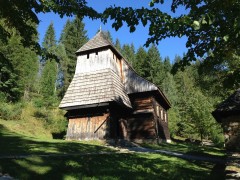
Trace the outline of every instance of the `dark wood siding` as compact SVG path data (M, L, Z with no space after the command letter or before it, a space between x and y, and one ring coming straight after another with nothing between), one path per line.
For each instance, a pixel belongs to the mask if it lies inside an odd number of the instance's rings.
M168 118L167 111L161 104L154 96L150 94L145 93L143 94L130 95L130 99L134 109L133 113L128 119L128 134L130 139L152 138L156 138L155 139L159 138L165 140L170 140L170 135L168 127Z
M155 139L156 137L155 129L154 125L153 118L152 114L148 113L144 114L139 114L135 115L132 117L128 119L128 136L130 140L139 139Z

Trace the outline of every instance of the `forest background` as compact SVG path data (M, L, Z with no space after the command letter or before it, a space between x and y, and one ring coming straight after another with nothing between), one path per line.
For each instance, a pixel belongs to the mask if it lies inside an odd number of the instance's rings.
M67 21L62 31L60 38L56 39L54 27L52 23L49 25L40 48L36 48L34 43L26 45L22 35L17 28L9 27L4 19L0 19L0 27L4 27L4 31L1 31L1 37L4 37L4 32L8 33L7 38L0 38L0 100L0 119L7 121L11 121L20 126L35 124L38 128L42 128L47 137L51 137L55 134L65 134L67 126L67 121L64 116L65 112L57 108L74 74L76 62L76 57L74 53L79 48L88 41L87 32L81 18L76 17ZM193 57L188 54L177 55L172 63L168 57L162 57L154 42L149 41L149 48L147 49L142 46L136 49L134 43L121 45L121 39L113 40L109 32L105 32L106 36L131 64L138 74L159 86L171 102L172 107L169 111L169 127L172 137L181 137L196 140L208 139L220 145L223 141L222 131L219 125L213 118L211 113L218 104L234 91L238 83L234 82L231 83L228 75L232 73L231 66L223 63L214 67L209 70L206 65L204 60L200 58L190 63L184 68L176 68L182 62ZM35 31L37 31L37 24L30 20L25 23ZM28 37L28 42L38 42L38 35L34 34ZM233 62L239 62L239 56L235 54L232 56ZM30 134L34 135L34 129ZM116 29L120 27L115 25Z

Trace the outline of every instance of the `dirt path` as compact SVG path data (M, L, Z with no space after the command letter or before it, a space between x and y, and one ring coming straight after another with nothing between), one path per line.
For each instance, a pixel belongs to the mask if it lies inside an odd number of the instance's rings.
M130 151L128 152L143 153L158 153L167 155L184 159L191 160L203 161L215 163L224 164L226 163L226 159L224 158L220 158L216 157L214 158L208 157L197 155L190 155L185 153L177 152L162 150L156 150L148 148L140 147L141 146L137 147L131 147L119 148L120 153L121 152Z

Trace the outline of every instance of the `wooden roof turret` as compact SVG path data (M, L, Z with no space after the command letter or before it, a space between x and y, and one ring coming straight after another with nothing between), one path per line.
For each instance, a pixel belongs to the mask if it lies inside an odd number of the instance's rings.
M110 41L108 41L104 34L100 31L77 51L76 54L78 56L77 60L77 64L75 74L71 83L64 97L61 102L59 107L67 110L103 104L103 103L116 102L121 105L128 108L132 108L128 95L128 94L146 92L155 92L156 96L160 97L166 105L166 109L170 109L170 103L166 97L160 89L154 84L139 76L118 50L114 46ZM112 53L118 57L114 59L114 56L110 53ZM121 61L119 65L116 61Z

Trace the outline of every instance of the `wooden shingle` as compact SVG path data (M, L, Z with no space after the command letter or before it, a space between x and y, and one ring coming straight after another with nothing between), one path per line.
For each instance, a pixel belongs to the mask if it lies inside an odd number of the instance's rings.
M101 103L113 102L113 101L125 106L131 109L131 104L128 97L126 93L123 85L119 77L115 72L110 69L106 69L88 73L76 74L73 79L64 97L61 102L59 107L63 109L70 109L79 106L94 104Z

